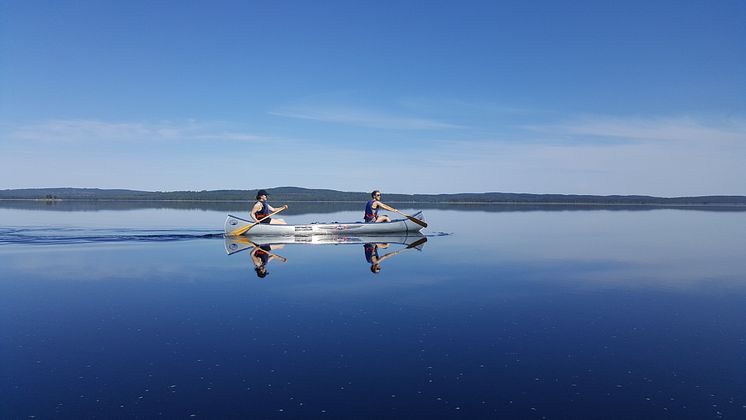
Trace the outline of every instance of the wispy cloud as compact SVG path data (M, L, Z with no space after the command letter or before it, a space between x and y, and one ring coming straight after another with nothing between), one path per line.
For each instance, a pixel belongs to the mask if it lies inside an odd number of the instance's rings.
M659 140L668 141L746 141L746 120L740 119L703 120L690 117L662 118L619 118L599 116L600 117L584 117L561 123L528 125L521 127L532 131L557 135L587 137L624 139L634 141Z
M396 103L404 109L416 112L425 112L437 115L449 115L472 116L498 118L502 118L510 116L534 116L538 115L549 114L546 110L516 106L505 104L436 96L428 97L408 97L397 100Z
M270 138L266 136L258 135L233 129L227 123L215 122L199 122L195 120L189 120L181 122L163 121L151 123L131 122L118 122L84 119L77 119L67 120L59 119L20 125L4 124L4 139L14 141L44 141L67 142L96 141L213 141L217 140L251 142Z
M359 163L362 157L376 155L369 141L355 141L355 128L338 137L319 135L311 130L301 138L281 137L285 153L280 161L275 147L253 147L260 137L245 130L236 122L199 122L115 123L97 120L58 120L26 125L0 125L0 179L7 188L53 185L100 186L148 189L204 189L245 188L246 178L224 174L245 172L249 155L253 172L273 174L270 185L291 185L348 190L366 190L373 187L394 192L457 192L502 191L546 193L684 195L745 194L746 119L715 120L687 118L631 119L604 117L584 117L514 129L491 133L487 130L446 130L419 133L406 131L387 144L391 153L376 163L377 173L386 174L371 184L369 171ZM245 142L223 147L212 147L219 141ZM190 142L184 147L172 147L173 142ZM375 138L379 132L359 139ZM29 159L37 163L30 171ZM132 171L134 161L140 169ZM12 133L12 146L7 140Z
M270 112L271 115L322 122L343 124L385 129L416 130L462 129L466 127L433 119L413 117L405 117L375 112L367 110L346 108L302 107L295 107L278 110Z

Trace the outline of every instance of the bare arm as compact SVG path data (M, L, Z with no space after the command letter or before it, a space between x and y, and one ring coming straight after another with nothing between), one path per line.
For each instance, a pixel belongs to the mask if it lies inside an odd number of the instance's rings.
M282 243L277 245L269 245L270 250L267 250L256 245L251 252L251 257L255 265L259 266L263 264L262 260L256 253L261 252L268 255L267 260L265 264L268 263L274 259L278 259L283 262L287 262L287 259L279 255L277 255L269 251L276 249L281 249L285 247Z
M287 262L287 259L279 255L266 251L264 251L268 253L269 257L268 262L273 260L274 259L278 259L283 262ZM269 246L270 250L274 251L276 249L280 249L284 248L285 244L275 244Z
M389 211L397 212L398 211L394 208L383 203L379 201L376 201L373 206L375 208L379 208L379 207Z
M262 206L263 205L259 202L256 202L251 211L251 217L255 222L259 222L259 219L256 218L255 214L261 210Z
M275 208L269 205L268 206L270 212L274 212L281 209L287 209L288 207L289 206L285 205L279 208Z
M385 260L398 254L402 250L398 250L386 254L378 258L377 259L376 263L380 263L379 264Z
M287 259L281 256L273 254L272 253L269 257L268 262L274 260L274 259L278 259L282 262L287 262Z

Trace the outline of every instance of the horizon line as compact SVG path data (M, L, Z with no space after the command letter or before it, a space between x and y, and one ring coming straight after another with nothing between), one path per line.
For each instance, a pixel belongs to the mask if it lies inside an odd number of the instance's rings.
M575 193L543 193L521 192L483 191L481 192L432 193L404 193L394 192L386 193L387 195L432 196L463 195L475 195L498 194L548 196L554 195L567 196L616 197L633 197L669 199L686 198L731 197L746 198L746 195L730 194L715 194L680 196L661 196L641 194L621 194L615 193L611 194ZM143 190L127 188L78 187L28 187L26 188L10 188L0 189L0 191L5 192L24 190L59 190L63 189L78 190L125 191L168 194L166 193L208 193L222 191L244 191L248 192L258 190L263 188L238 189L234 188L225 189L201 190ZM317 190L329 191L342 193L365 194L369 194L369 191L352 191L338 190L330 188L313 188L294 186L279 186L275 187L266 187L262 189L269 190L287 188L294 188L312 191Z

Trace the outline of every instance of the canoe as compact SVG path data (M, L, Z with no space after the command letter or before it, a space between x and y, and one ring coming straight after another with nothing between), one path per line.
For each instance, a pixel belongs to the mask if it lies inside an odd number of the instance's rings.
M297 225L257 224L247 231L245 235L257 236L262 235L288 236L321 235L373 235L395 233L401 233L420 232L422 226L408 219L396 219L389 222L373 223L354 222L350 223L317 223ZM228 215L224 227L225 234L229 235L235 230L253 223L253 221L240 218L232 215ZM425 221L421 211L411 215L414 219Z
M351 236L347 235L338 236L334 235L261 235L225 236L225 251L230 255L256 246L300 244L309 245L357 245L373 243L376 244L400 244L419 249L427 242L427 238L419 232L399 234Z

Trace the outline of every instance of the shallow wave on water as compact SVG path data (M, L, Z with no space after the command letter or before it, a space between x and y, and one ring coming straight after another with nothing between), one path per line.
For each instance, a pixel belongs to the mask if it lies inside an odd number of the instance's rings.
M0 228L0 245L53 245L99 243L142 242L161 242L206 239L223 239L223 233L214 231L186 230L118 229L95 229L69 228Z

